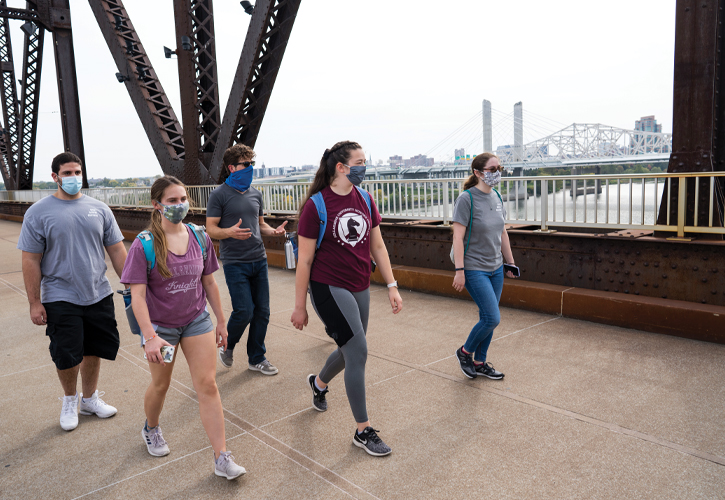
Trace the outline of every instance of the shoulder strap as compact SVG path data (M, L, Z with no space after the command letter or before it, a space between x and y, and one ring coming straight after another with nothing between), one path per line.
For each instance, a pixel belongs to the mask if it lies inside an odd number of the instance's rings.
M320 229L316 244L316 249L319 249L325 233L327 224L327 213L325 204L323 196L321 192L317 192L309 198L313 201L317 210L320 222Z
M470 241L472 230L473 208L473 201L472 194L469 189L465 191L469 194L470 200L471 208L468 227L468 237L465 249L464 250L464 258L466 254L470 243Z
M364 189L358 186L355 186L360 193L363 197L367 205L371 219L372 219L371 200L370 194Z
M207 256L207 243L205 230L205 226L201 225L197 225L192 223L188 223L187 225L192 231L201 249L204 263L206 262Z
M149 274L155 265L155 259L156 261L154 246L154 241L153 234L148 230L144 230L136 236L141 242L143 248L147 263L147 271Z
M498 195L499 199L503 206L503 204L502 198L499 192L494 188L492 188L494 192Z

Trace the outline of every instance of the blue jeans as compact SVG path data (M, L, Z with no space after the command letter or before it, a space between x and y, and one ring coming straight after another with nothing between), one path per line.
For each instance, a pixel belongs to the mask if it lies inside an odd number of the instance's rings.
M502 291L504 278L503 267L502 266L494 272L476 271L465 271L465 287L479 308L479 321L472 329L463 347L468 353L474 353L474 360L485 363L489 346L491 342L494 329L500 324L500 318L499 303Z
M233 307L227 326L228 332L228 342L227 349L231 351L241 339L245 330L249 326L247 349L249 364L255 365L265 360L266 349L264 344L270 315L270 300L267 259L251 263L224 263L223 268Z

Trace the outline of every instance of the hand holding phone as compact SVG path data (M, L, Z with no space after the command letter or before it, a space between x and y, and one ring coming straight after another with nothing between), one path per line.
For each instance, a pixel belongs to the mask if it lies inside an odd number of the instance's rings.
M504 262L504 272L511 272L514 277L520 277L520 270L517 266L510 264L505 264Z

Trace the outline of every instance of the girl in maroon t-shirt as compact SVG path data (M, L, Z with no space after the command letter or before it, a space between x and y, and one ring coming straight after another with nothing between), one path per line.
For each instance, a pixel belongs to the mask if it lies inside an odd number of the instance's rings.
M365 367L367 356L366 332L369 312L369 290L372 255L388 285L389 297L394 315L402 310L402 302L379 226L381 217L372 198L369 207L359 185L365 178L365 155L360 145L350 141L343 141L326 150L307 197L300 210L298 229L299 255L296 274L296 299L291 321L296 328L302 330L307 324L306 296L309 288L312 305L325 326L327 334L337 342L338 349L331 354L318 375L311 374L306 378L313 394L313 405L319 412L327 409L326 395L329 382L344 369L347 395L358 428L352 443L374 456L388 455L392 451L378 436L368 420L365 397ZM322 194L327 214L327 226L320 247L315 249L321 226L318 211L310 197L318 192Z

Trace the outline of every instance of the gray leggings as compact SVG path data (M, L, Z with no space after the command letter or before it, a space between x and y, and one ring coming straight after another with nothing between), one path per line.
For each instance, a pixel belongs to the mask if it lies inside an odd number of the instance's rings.
M367 358L367 346L365 334L367 329L370 304L369 289L359 292L351 292L343 288L312 282L310 286L311 301L315 311L325 325L327 332L339 346L328 358L318 377L327 384L344 369L345 382L347 395L352 412L356 422L361 423L368 421L365 392L365 366Z

